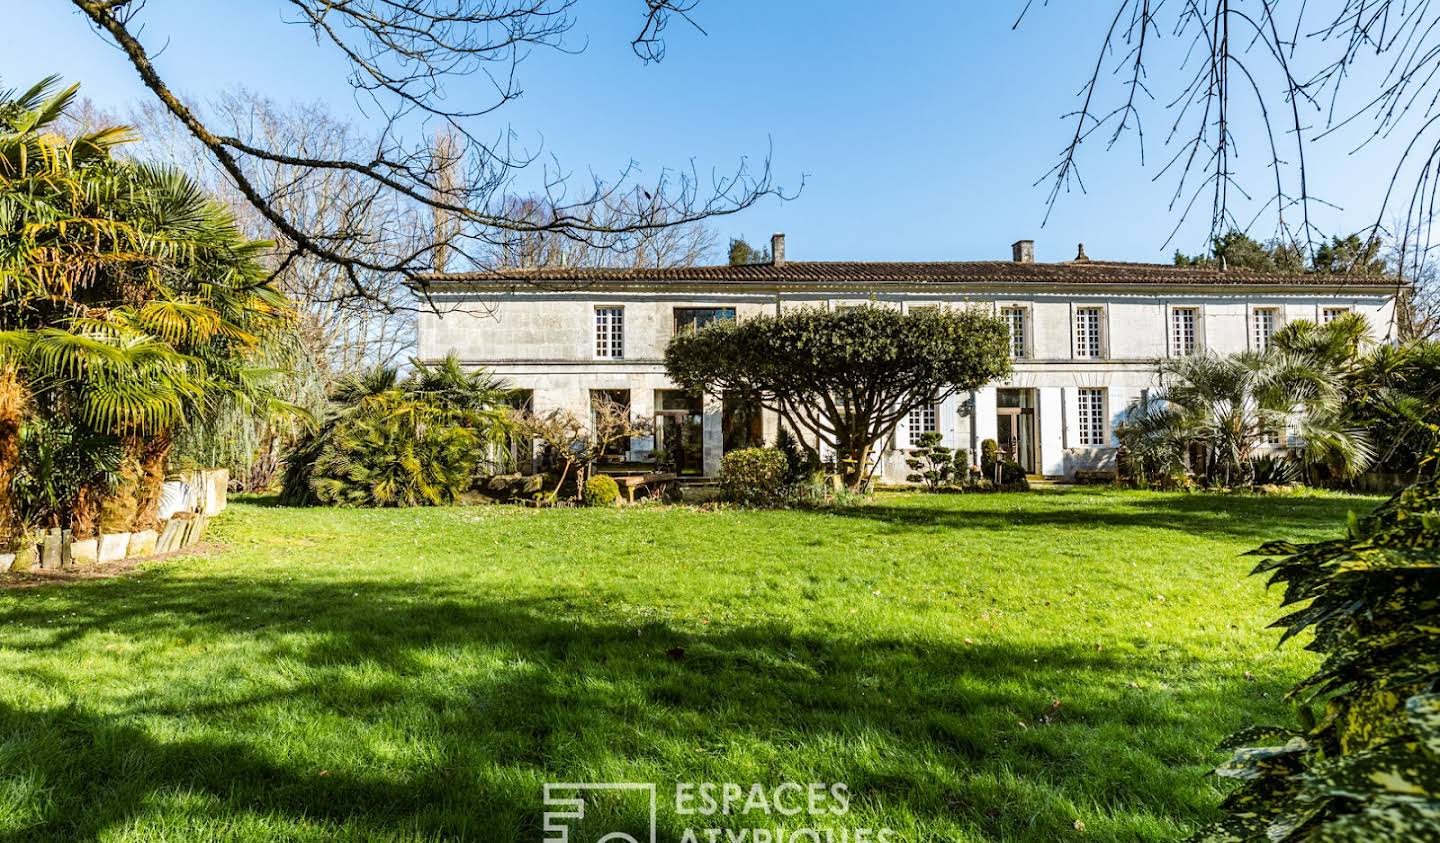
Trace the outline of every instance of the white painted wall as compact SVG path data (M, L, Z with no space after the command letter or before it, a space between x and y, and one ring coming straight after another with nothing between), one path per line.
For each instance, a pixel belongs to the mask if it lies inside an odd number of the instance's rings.
M824 292L735 294L718 287L714 292L542 291L523 289L440 297L442 306L466 303L467 311L421 315L418 328L420 357L432 360L454 352L466 365L486 367L518 387L533 389L535 410L568 409L584 418L592 389L628 389L636 413L652 414L655 390L674 388L664 372L663 351L673 332L675 307L735 306L739 318L801 306L833 307L867 303L900 309L926 305L979 306L995 312L1007 305L1027 308L1028 359L1017 360L1007 386L1036 389L1040 467L1045 474L1071 476L1076 469L1113 467L1114 448L1079 447L1076 423L1076 390L1081 387L1106 388L1111 431L1140 391L1154 385L1155 360L1170 355L1170 308L1189 306L1200 308L1197 335L1200 348L1224 355L1251 347L1250 313L1254 307L1278 307L1282 320L1318 319L1323 306L1347 306L1369 318L1377 340L1389 335L1394 308L1388 291L1336 294L1313 291L1284 294L1257 290L1196 294L1181 288L1099 296L1093 289L1036 291L1023 284L982 294L946 295L923 289L877 294ZM948 446L969 449L977 462L981 442L996 435L995 384L973 394L973 413L960 415L971 394L949 398L941 408L938 424ZM1078 306L1103 307L1105 360L1074 359L1073 309ZM594 307L625 307L625 359L596 359L594 352ZM706 473L717 472L722 444L720 401L707 400L703 441ZM884 457L884 479L895 483L905 478L904 454L897 451ZM648 440L632 442L632 457L643 458L654 445ZM910 442L903 423L895 440L902 448ZM767 438L776 435L773 415L764 422Z

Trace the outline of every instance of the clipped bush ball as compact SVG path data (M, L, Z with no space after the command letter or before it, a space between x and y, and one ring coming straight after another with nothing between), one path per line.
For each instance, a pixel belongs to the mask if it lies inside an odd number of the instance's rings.
M720 484L723 498L732 502L756 506L773 506L783 502L790 469L785 453L775 448L746 448L732 451L723 456L720 469Z
M615 506L619 498L619 487L614 479L606 475L594 475L585 482L583 490L583 498L585 503L590 506Z

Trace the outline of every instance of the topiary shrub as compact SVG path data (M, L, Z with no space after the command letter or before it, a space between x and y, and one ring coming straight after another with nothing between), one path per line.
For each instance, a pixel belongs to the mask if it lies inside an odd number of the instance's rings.
M984 478L990 480L995 480L995 469L1000 457L1000 449L997 441L993 439L986 439L981 442L981 473Z
M967 485L971 482L973 473L969 449L962 448L956 450L954 456L954 476L956 481L963 485Z
M775 448L747 448L730 451L722 458L720 472L720 484L723 498L731 502L759 506L772 506L783 502L790 468L784 453Z
M620 496L618 485L614 479L607 475L597 474L586 480L583 487L583 501L590 506L615 506Z
M1252 553L1266 557L1253 573L1270 573L1270 584L1285 583L1285 605L1309 602L1274 624L1285 629L1282 642L1309 628L1315 634L1308 648L1326 656L1317 671L1292 688L1287 696L1299 703L1300 727L1252 727L1232 736L1223 747L1235 753L1216 773L1241 783L1221 804L1225 817L1193 838L1199 841L1264 840L1307 841L1435 840L1440 821L1440 627L1434 620L1440 613L1440 480L1433 479L1399 493L1365 519L1353 519L1347 537L1301 545L1272 541ZM1310 708L1323 702L1323 715L1317 718Z
M942 435L937 432L928 432L921 435L916 448L912 449L905 461L911 473L906 476L907 482L923 484L928 491L934 492L949 484L954 478L953 454L951 449L942 445Z

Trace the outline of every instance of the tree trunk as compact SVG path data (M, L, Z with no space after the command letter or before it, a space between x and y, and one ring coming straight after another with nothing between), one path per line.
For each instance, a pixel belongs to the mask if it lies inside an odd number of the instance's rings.
M850 491L859 493L863 491L868 475L867 469L870 452L870 442L862 442L857 444L853 442L844 444L846 445L839 453L842 463L842 479L845 486Z
M100 509L99 503L101 496L92 486L81 486L75 497L72 507L70 521L73 539L85 539L95 537L98 533Z
M11 540L20 530L19 517L16 511L12 488L20 463L20 431L25 392L18 379L18 373L12 366L0 367L0 549L8 547Z
M158 511L168 466L168 460L173 444L171 433L167 430L135 443L135 455L139 465L139 483L135 493L136 501L136 512L132 528L136 530L155 529L159 525Z

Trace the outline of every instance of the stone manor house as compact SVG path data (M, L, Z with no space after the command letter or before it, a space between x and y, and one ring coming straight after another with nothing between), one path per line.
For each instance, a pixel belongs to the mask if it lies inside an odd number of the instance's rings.
M1264 349L1283 324L1300 318L1322 323L1352 310L1368 318L1377 341L1391 338L1396 284L1379 276L1291 275L1089 260L1082 249L1073 262L1036 263L1032 240L1017 241L1010 261L930 262L788 262L783 234L772 238L772 263L741 266L503 269L438 276L429 287L441 313L424 313L418 325L420 358L433 361L453 352L467 365L487 368L521 390L519 399L539 413L564 407L583 419L599 395L623 402L637 415L655 418L655 436L630 440L626 459L643 463L660 448L684 475L713 476L725 450L775 441L778 419L728 395L693 396L676 389L664 373L663 350L673 334L718 321L797 307L841 308L868 305L905 309L938 305L989 307L1009 324L1014 370L1010 378L921 409L902 422L882 454L877 480L903 482L905 452L927 431L939 431L946 445L978 454L981 441L993 438L1034 476L1073 478L1076 470L1113 468L1116 441L1112 432L1131 402L1156 385L1156 359L1205 351L1224 353Z

